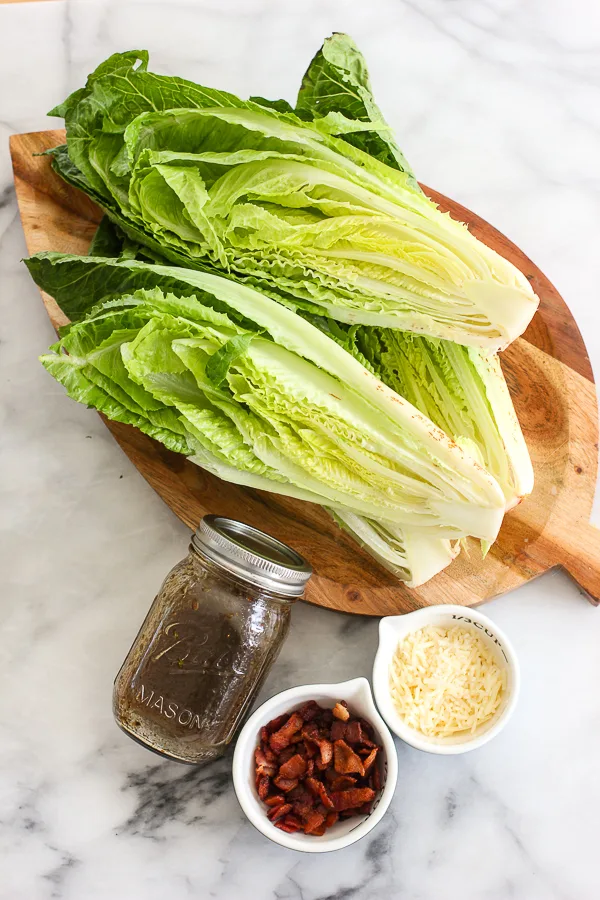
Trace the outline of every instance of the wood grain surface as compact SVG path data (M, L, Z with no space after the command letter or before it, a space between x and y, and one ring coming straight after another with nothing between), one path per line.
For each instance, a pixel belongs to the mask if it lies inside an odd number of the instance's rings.
M282 539L308 558L316 571L306 596L309 602L346 612L375 615L395 614L438 603L474 605L513 589L557 565L565 567L594 604L600 602L600 530L589 524L598 460L598 422L596 393L586 348L569 309L547 278L513 243L469 210L428 188L423 188L445 211L467 223L474 234L522 269L542 302L527 332L502 354L502 364L532 458L536 479L534 493L507 515L497 541L483 562L476 542L449 567L421 588L408 590L341 531L318 506L224 483L131 427L105 420L105 424L135 466L181 520L194 529L203 514L217 513L250 523ZM53 250L84 254L102 214L96 206L53 173L47 157L33 155L65 141L63 130L12 136L11 145L16 190L28 251ZM52 299L42 295L48 313L56 328L67 320Z

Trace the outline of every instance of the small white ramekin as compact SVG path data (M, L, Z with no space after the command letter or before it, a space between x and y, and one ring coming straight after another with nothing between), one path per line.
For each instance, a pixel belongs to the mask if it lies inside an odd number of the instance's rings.
M433 753L448 755L463 753L480 747L499 733L507 723L516 705L520 687L520 671L517 657L510 641L498 626L478 610L458 605L439 605L425 608L408 614L382 618L379 627L379 645L373 668L373 686L376 703L383 717L392 731L404 741L417 749ZM405 724L395 707L389 690L389 671L392 659L399 641L408 634L429 625L447 627L451 625L461 625L470 628L480 636L493 651L499 663L507 670L507 688L501 705L495 716L471 735L445 738L435 738L427 736Z
M384 815L394 794L397 778L397 754L393 738L375 706L368 680L362 676L342 683L304 685L292 688L275 695L260 706L247 721L240 734L236 744L233 761L233 784L239 803L251 823L264 835L273 841L290 849L316 853L337 850L354 843L371 831ZM383 788L369 815L339 821L319 837L301 833L289 834L275 827L267 817L268 809L258 797L254 776L254 752L259 743L259 733L262 726L281 714L293 711L312 698L323 706L333 706L339 699L347 702L351 713L364 718L373 726L376 741L383 747L381 765Z

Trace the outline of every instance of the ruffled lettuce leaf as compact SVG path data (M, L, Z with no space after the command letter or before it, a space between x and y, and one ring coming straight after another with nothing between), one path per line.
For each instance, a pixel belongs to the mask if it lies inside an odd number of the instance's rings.
M378 160L409 175L413 189L420 190L409 165L397 144L374 99L368 71L364 58L351 37L342 33L335 33L327 38L311 62L303 78L296 104L296 112L304 118L311 117L315 119L341 117L345 119L371 123L372 130L344 134L344 140Z

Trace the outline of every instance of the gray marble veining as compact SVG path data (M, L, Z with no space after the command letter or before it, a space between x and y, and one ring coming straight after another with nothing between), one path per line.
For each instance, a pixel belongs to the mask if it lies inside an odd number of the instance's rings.
M347 30L356 38L370 63L376 95L420 178L477 211L516 241L554 281L579 320L596 372L600 374L600 316L598 304L600 220L600 4L592 0L310 0L51 1L0 6L0 664L0 900L160 900L165 897L251 900L595 900L600 894L597 853L600 818L600 717L598 701L600 617L558 571L486 607L513 639L523 667L523 696L511 725L493 743L465 757L432 757L399 744L400 774L394 803L381 824L361 843L332 855L304 856L269 843L244 820L230 785L230 757L197 771L162 762L121 734L111 719L111 681L164 574L185 551L187 532L129 464L95 414L69 401L36 361L54 337L38 295L19 260L25 253L6 146L9 133L54 126L44 114L113 50L148 46L155 68L241 93L293 97L308 59L331 30ZM297 605L290 637L263 694L303 682L369 675L376 644L376 623Z

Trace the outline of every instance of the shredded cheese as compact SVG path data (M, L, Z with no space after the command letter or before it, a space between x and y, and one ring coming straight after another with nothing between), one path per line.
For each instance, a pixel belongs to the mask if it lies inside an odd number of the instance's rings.
M493 652L473 630L456 625L450 627L428 626L408 634L399 642L390 667L390 691L396 709L407 725L430 737L445 737L463 734L471 734L496 715L506 690L506 670L499 664Z

